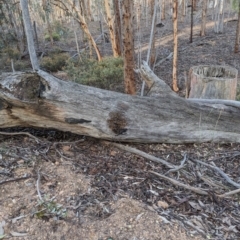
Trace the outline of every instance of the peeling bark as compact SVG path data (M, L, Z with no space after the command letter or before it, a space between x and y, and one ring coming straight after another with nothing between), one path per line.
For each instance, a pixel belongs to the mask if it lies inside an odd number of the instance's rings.
M19 72L13 73L3 73L0 77L0 128L13 127L19 126L24 127L31 127L52 128L64 131L69 131L77 134L90 136L103 139L126 142L163 143L197 143L210 141L215 142L236 142L240 143L240 103L236 101L222 100L185 99L181 98L175 93L160 79L152 72L145 62L141 67L140 72L150 89L148 95L143 97L130 95L108 91L82 85L67 81L62 81L43 71L24 73Z

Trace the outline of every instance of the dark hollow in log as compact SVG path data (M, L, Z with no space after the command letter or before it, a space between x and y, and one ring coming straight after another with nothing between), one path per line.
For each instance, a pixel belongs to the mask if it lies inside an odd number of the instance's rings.
M180 97L170 89L170 87L153 73L146 63L144 63L139 71L149 88L149 92L148 96L141 97L128 95L104 90L78 84L68 81L63 81L43 71L25 73L21 72L9 73L3 73L0 77L0 128L15 127L31 127L52 128L64 131L69 131L81 135L86 135L98 138L121 142L166 143L196 143L212 141L213 142L240 142L240 103L236 101L224 100L184 99Z
M195 66L190 69L189 74L189 79L190 87L189 98L212 99L222 99L235 100L236 97L237 79L238 72L237 69L227 66Z

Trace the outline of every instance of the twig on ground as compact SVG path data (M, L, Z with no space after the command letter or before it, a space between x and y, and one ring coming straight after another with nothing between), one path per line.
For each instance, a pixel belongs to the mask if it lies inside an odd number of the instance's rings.
M37 171L38 178L36 184L36 185L38 196L41 202L42 201L43 201L40 191L39 184L41 176L40 175L39 171L40 169Z
M216 171L229 183L237 188L240 188L240 184L239 184L235 182L227 176L227 174L225 173L219 168L206 163L199 160L191 159L191 161L196 162L203 165L208 167Z
M80 142L84 142L86 140L84 138L76 141L70 142L71 141L59 142L55 142L54 145L63 144L75 144Z
M229 192L223 193L225 194L218 195L218 197L223 198L230 196L235 194L240 193L240 188Z
M7 183L13 182L16 181L24 180L32 177L32 175L30 175L28 176L22 177L11 179L6 180L2 181L0 181L0 185Z
M176 172L183 168L184 168L185 164L183 163L185 163L187 159L187 155L185 152L184 157L184 158L181 162L181 164L174 169L170 169L167 173L166 171L166 174L173 172Z
M163 175L153 171L148 171L151 173L159 177L169 181L170 182L175 185L178 186L185 188L199 194L204 195L209 195L207 194L209 193L204 190L200 188L196 188L182 183L171 178L167 177Z
M203 181L210 186L214 187L218 189L220 188L222 189L226 189L226 186L223 185L218 183L218 184L213 182L212 180L204 176L202 176L202 175L198 170L197 175L202 181Z
M144 152L134 148L127 146L121 144L115 143L104 141L102 141L106 144L110 144L120 149L130 152L134 154L136 154L150 160L154 162L160 163L171 169L176 169L178 166L172 164L162 159L155 157Z
M169 60L173 57L173 52L171 52L168 56L158 61L155 65L155 67L163 63L164 61Z
M27 132L11 132L13 133L5 132L0 132L0 135L7 135L11 136L18 135L28 135L26 136L33 138L38 144L40 141L38 138Z

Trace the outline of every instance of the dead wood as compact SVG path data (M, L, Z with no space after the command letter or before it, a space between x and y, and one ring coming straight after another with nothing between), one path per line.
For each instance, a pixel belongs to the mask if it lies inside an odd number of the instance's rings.
M237 188L240 188L240 184L239 184L235 182L227 176L227 174L225 173L219 168L206 163L199 160L191 159L191 161L195 162L208 167L218 172L228 183Z
M198 194L203 195L208 195L208 192L200 188L193 187L189 185L185 184L182 183L174 179L170 178L158 173L153 171L148 171L151 173L163 179L168 181L177 186L182 187Z
M223 100L183 99L176 94L160 79L152 72L146 63L143 63L140 72L150 89L148 95L143 97L137 96L133 96L99 89L61 80L41 70L34 72L29 72L3 73L0 77L0 112L0 128L14 127L18 126L25 127L31 127L52 128L64 131L68 131L81 135L86 135L101 139L118 141L122 142L167 143L218 142L240 142L240 121L239 117L240 107L240 103L236 101Z
M118 148L131 153L141 156L145 158L154 162L163 164L164 165L169 168L174 170L178 168L178 166L176 166L164 160L151 155L144 152L140 150L127 146L120 144L115 143L111 143L111 145L112 145ZM106 144L110 144L109 142L105 142L107 141L103 142Z

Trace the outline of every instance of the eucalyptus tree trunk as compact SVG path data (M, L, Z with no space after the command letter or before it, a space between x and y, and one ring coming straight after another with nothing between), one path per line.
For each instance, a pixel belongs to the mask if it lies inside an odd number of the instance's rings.
M182 0L182 16L184 16L185 18L186 14L186 0Z
M31 23L31 22L28 5L28 0L20 0L20 4L22 11L22 15L24 23L25 31L27 39L29 53L32 66L33 70L37 70L39 69L39 65L35 49L34 45L33 30Z
M179 90L177 82L177 69L178 51L178 0L173 0L173 42L174 46L173 51L173 69L172 73L173 81L173 89L175 92Z
M223 31L224 14L224 0L218 0L216 4L215 11L214 28L214 32L217 33L222 33Z
M6 6L9 19L9 22L14 31L17 38L17 43L18 51L19 49L21 56L24 52L24 47L25 43L24 38L24 26L20 31L20 27L18 27L17 21L15 16L14 15L12 11L11 5L13 5L14 4L10 2L10 6L9 5L9 3L5 3L5 7Z
M123 38L124 63L124 77L125 89L125 93L133 95L137 94L136 93L136 85L134 69L135 65L134 60L134 39L133 18L134 15L133 10L133 1L131 0L123 0L122 3L122 9L123 19L122 17L123 25L123 30L122 34Z
M97 55L98 61L101 61L102 59L102 57L97 45L91 34L89 29L82 11L78 9L77 8L70 0L66 0L68 1L66 2L69 3L64 5L66 10L66 11L71 12L74 17L74 12L71 10L74 10L76 15L75 19L77 20L80 26L86 35L90 44L92 45ZM83 3L79 0L80 7L81 9L81 3ZM64 4L63 1L62 3Z
M238 19L236 33L236 38L235 43L234 52L237 53L239 52L239 48L240 32L240 2L239 0L238 7Z
M113 16L111 12L111 6L110 1L113 1L111 0L104 0L106 13L107 15L107 22L109 30L111 43L112 47L113 55L115 57L120 57L119 48L117 48L117 41L115 31L115 26L114 22L116 21Z
M94 21L91 9L91 0L87 0L87 10L89 18L90 21Z
M150 55L147 62L148 62L150 66L153 66L155 62L156 56L155 41L156 23L157 7L157 0L152 0L151 3L151 8L152 24L151 29L150 42L149 55Z
M201 27L200 36L205 36L206 24L206 20L207 6L208 0L203 0L202 5L202 18Z
M45 13L47 25L47 28L51 44L53 47L53 41L54 43L53 36L53 32L52 27L50 22L50 18L51 8L50 1L48 0L42 0L42 6Z
M161 14L162 12L161 16L161 20L164 20L165 18L165 0L162 0L161 9L162 7Z
M193 41L193 9L194 11L193 6L193 0L191 0L191 16L190 31L190 43L194 42Z
M120 9L119 8L120 4L119 0L113 0L113 5L115 18L114 23L114 28L116 44L116 48L120 57L122 54L122 25Z

